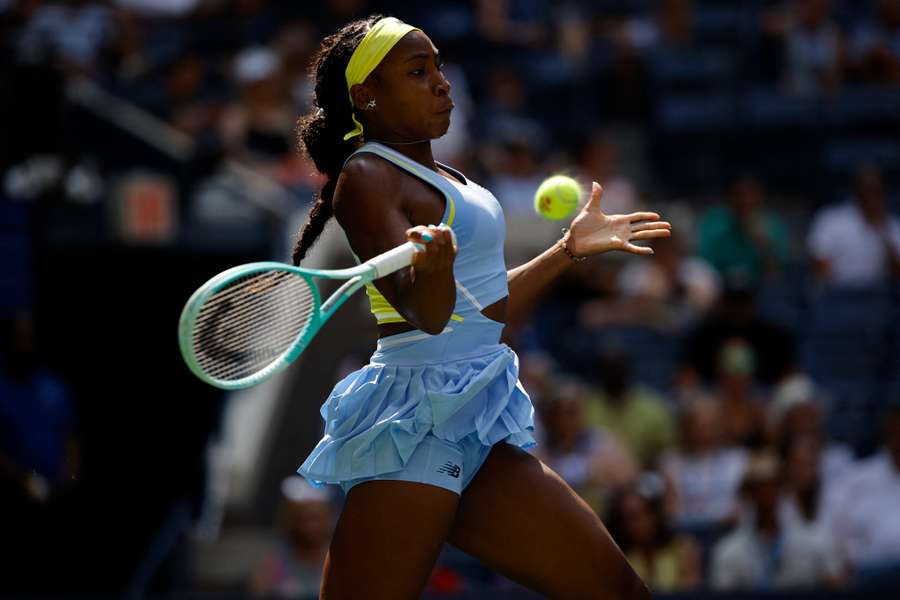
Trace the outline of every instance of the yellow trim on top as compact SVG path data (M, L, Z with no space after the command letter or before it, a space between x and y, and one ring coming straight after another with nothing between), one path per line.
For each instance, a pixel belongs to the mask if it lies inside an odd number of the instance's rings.
M456 214L455 203L451 195L439 189L445 197L448 205L448 217L445 225L452 226ZM402 164L410 170L418 173L422 171L423 169L396 156L392 155L392 158L398 163ZM426 180L426 182L431 183Z
M446 224L451 227L455 218L456 209L455 208L455 204L452 198L449 194L445 194L445 195L449 204L449 210L447 222Z

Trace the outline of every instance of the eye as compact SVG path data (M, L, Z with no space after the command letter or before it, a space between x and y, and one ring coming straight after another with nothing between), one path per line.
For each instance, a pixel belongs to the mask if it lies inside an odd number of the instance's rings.
M414 70L409 73L415 76L420 76L424 75L424 69L420 69L422 68Z

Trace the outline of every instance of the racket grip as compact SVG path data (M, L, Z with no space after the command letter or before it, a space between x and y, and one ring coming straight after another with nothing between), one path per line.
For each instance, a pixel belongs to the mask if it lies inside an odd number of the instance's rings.
M375 278L383 277L402 268L407 267L411 264L414 253L418 250L424 249L421 245L411 242L407 242L399 246L372 258L365 263L375 268L376 274Z

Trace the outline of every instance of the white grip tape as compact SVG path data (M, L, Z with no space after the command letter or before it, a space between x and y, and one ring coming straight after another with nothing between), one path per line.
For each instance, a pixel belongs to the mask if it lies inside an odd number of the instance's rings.
M375 257L365 262L376 269L376 278L383 277L411 264L413 254L420 246L411 242L407 242L399 246Z

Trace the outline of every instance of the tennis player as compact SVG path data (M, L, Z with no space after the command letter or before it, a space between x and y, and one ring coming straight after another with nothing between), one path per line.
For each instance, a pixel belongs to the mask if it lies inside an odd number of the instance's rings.
M641 254L653 253L631 241L668 236L671 227L652 212L607 217L600 209L601 188L595 183L590 199L559 242L529 263L506 272L503 253L505 226L501 207L491 193L455 170L434 160L429 142L447 132L453 105L438 51L423 32L396 19L375 17L352 22L324 40L314 62L315 108L298 122L302 146L327 180L298 239L292 258L297 265L332 216L336 216L357 258L362 261L410 240L424 245L409 268L382 279L366 289L381 335L369 364L340 381L322 407L326 433L298 471L314 484L337 483L348 493L326 560L321 593L324 600L351 598L417 599L445 541L453 544L508 577L553 598L647 598L649 594L591 509L557 475L524 450L533 444L533 406L518 380L518 361L513 351L499 340L506 313L524 305L578 258L616 249Z

